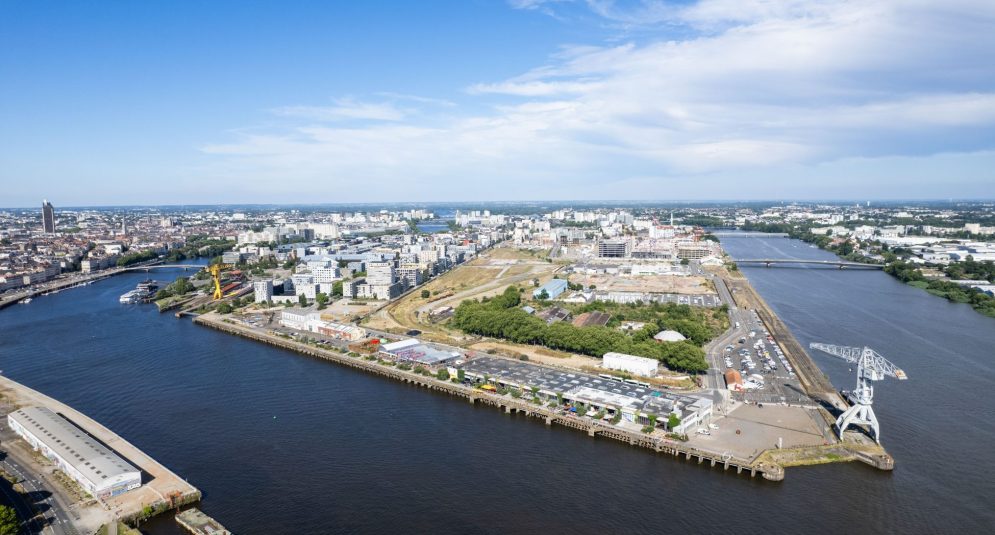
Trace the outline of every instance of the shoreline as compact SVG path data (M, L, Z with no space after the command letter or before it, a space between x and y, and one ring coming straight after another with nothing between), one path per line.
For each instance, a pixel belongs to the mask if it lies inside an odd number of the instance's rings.
M737 474L747 470L753 477L758 473L767 480L783 481L785 466L859 460L883 470L890 470L890 463L880 459L882 454L890 458L880 447L867 451L868 445L838 443L830 445L849 454L834 458L818 460L826 446L801 448L806 462L780 457L777 451L769 449L761 452L753 459L733 458L722 453L703 450L672 440L653 437L628 431L600 422L563 415L547 409L544 405L536 405L523 399L515 399L404 370L361 357L354 357L332 350L327 350L250 328L213 313L194 317L194 323L230 334L292 351L296 353L341 364L405 383L412 384L465 399L472 403L478 402L511 412L521 412L528 416L545 420L547 425L557 424L587 432L589 436L603 436L661 453L667 453L686 460L695 459L701 464L707 461L709 466L722 465L724 469L737 468Z
M121 521L129 524L138 523L159 514L201 501L201 491L141 450L100 423L68 405L6 377L0 376L0 391L14 407L27 406L44 406L61 415L142 471L143 482L141 487L104 500L92 500L96 503L80 507L79 511L102 519L102 523ZM30 446L19 438L14 447L24 450L30 450ZM50 485L52 492L64 493L64 489L58 485ZM68 501L76 507L78 501L69 497Z

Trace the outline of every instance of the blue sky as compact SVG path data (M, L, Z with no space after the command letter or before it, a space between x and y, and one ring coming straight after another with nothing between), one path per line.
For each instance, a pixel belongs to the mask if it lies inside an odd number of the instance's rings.
M551 0L394 2L63 2L0 0L0 206L31 206L48 197L57 205L577 199L850 199L995 197L995 13L995 3L977 0L871 2L730 0L688 2Z

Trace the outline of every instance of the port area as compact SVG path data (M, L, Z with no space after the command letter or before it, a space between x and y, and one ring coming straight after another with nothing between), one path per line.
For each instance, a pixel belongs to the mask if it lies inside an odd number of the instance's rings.
M199 501L201 494L199 490L109 429L82 413L65 404L0 375L0 438L4 455L3 470L16 465L18 473L8 474L41 489L30 494L41 494L52 497L33 522L55 528L55 533L94 533L103 526L111 525L116 532L117 522L133 524L160 513ZM67 419L140 470L142 474L142 487L105 499L97 499L89 496L54 467L50 461L34 450L7 426L7 415L21 407L46 407Z
M317 342L304 340L304 336L291 336L281 330L264 326L255 326L230 316L208 313L195 318L194 323L293 351L305 355L335 362L410 384L414 384L468 400L472 403L497 407L508 413L518 413L543 420L548 425L555 424L586 432L591 437L601 436L712 467L719 466L725 469L778 482L784 478L784 467L761 456L764 450L773 447L778 441L771 433L784 433L774 425L761 422L752 423L744 416L738 432L732 423L727 428L733 442L750 435L757 443L743 443L739 448L729 448L722 435L696 436L686 441L669 437L661 429L647 434L639 426L625 421L615 424L595 418L578 416L557 407L549 407L545 400L540 403L454 381L437 378L429 365L419 374L419 366L412 370L374 355L363 355L348 351L347 347L332 340ZM802 413L801 419L807 427L804 431L786 438L789 443L824 445L824 439L810 419ZM497 355L488 355L477 359L486 359L489 364L501 366L502 362L511 370L525 366L534 371L564 372L564 370L534 363L527 363ZM434 344L440 350L459 351L459 348ZM749 406L741 404L736 409L752 410ZM756 432L762 428L768 430L766 434ZM588 376L593 382L597 376ZM773 416L773 411L763 414Z
M176 522L186 530L197 535L231 535L231 532L224 528L221 524L198 509L196 508L191 508L178 513L175 518Z
M764 388L755 392L730 393L731 400L756 407L793 406L805 410L825 438L823 444L797 445L780 441L778 447L765 450L758 458L777 463L785 467L842 462L859 461L881 470L894 470L894 459L884 448L865 433L854 430L847 431L842 441L834 431L835 418L849 407L848 403L793 335L784 323L757 292L740 271L731 272L723 267L708 270L719 294L729 305L730 329L707 346L706 351L711 367L705 380L711 388L720 389L724 383L721 370L725 368L722 361L730 352L725 351L726 346L741 347L737 340L745 338L749 347L754 340L748 332L756 331L760 343L777 351L793 368L786 375L784 367L773 373ZM763 421L778 427L783 427L776 421L771 423L768 412ZM770 334L770 341L764 340L764 333Z

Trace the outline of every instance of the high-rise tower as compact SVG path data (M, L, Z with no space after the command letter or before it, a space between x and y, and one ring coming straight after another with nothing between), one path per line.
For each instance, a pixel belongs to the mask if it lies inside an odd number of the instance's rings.
M45 233L55 233L55 226L54 209L53 205L46 200L43 200L42 210L43 208L43 229Z

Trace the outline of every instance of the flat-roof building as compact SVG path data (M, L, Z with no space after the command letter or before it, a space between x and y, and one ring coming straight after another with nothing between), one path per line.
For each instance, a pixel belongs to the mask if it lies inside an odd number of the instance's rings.
M553 279L533 291L533 297L537 299L545 292L547 299L554 299L564 292L568 287L568 282L564 279Z
M460 358L461 354L457 352L448 352L439 350L427 345L416 339L413 338L392 343L385 344L380 347L380 352L386 356L393 358L400 361L409 361L432 366L435 366L453 361Z
M650 377L655 376L658 371L658 361L654 359L625 354L614 352L604 353L602 364L605 368L609 369L625 371L639 375Z
M91 494L99 498L106 498L123 493L141 486L141 472L81 429L60 415L45 407L26 407L8 414L9 427Z

